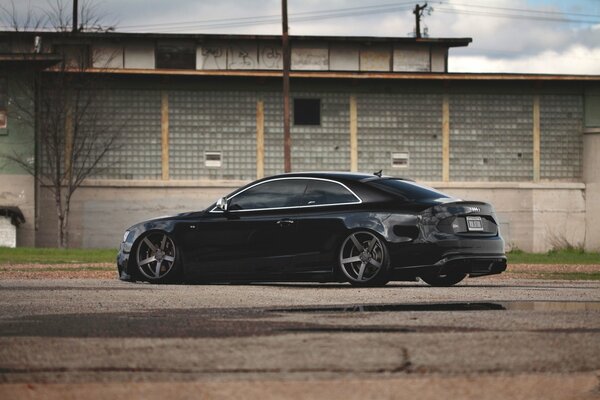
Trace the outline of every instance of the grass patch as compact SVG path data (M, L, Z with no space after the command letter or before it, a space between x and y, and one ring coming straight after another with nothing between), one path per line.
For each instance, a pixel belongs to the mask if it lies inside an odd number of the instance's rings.
M508 263L511 264L600 264L600 253L590 252L586 252L576 249L571 249L567 250L555 250L544 253L527 253L520 250L514 250L507 253Z
M114 263L116 258L117 249L67 249L45 248L10 248L0 247L0 264L77 264L108 263Z

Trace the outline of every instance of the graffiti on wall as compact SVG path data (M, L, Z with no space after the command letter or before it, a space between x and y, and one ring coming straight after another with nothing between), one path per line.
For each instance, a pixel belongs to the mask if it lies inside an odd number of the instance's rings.
M269 45L261 46L260 57L260 64L261 69L282 69L282 52L280 47L276 46Z
M198 52L197 69L225 69L227 64L226 63L227 55L225 50L223 47L215 46L202 46Z
M291 60L292 68L299 70L328 70L328 48L292 48Z
M255 43L240 43L240 44L228 47L228 61L227 68L235 70L238 69L258 69L257 51L257 47Z

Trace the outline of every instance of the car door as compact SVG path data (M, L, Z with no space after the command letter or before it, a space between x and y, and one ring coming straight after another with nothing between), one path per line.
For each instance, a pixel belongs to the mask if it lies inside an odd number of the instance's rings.
M302 249L298 251L294 263L294 272L299 274L329 272L335 264L339 245L347 233L345 219L353 212L352 208L361 203L361 199L347 187L337 181L313 178L309 180L303 199L303 205L299 214L296 235L301 238Z
M288 179L284 178L261 182L237 193L227 200L228 208L225 212L216 208L211 210L193 234L194 266L206 277L225 277L250 279L273 278L290 269L296 249L295 207L299 204L306 187L306 182L300 179Z

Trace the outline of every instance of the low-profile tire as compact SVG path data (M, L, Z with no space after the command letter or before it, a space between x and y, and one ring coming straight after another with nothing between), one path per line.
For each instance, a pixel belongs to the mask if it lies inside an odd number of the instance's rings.
M465 273L457 272L452 273L437 275L432 275L422 276L421 279L428 284L435 287L449 287L455 285L465 279L466 275Z
M343 242L340 248L339 255L339 267L346 280L353 285L360 286L383 286L389 282L388 273L389 257L385 242L379 238L376 234L368 231L357 231L351 233Z
M159 231L152 231L144 234L140 239L134 252L136 270L141 278L153 283L170 283L175 282L181 279L181 256L177 250L175 242L167 233Z

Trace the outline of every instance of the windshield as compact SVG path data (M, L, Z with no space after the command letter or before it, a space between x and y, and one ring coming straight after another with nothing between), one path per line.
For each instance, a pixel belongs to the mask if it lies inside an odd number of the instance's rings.
M383 178L368 182L380 188L400 195L407 199L414 200L422 200L446 198L450 198L450 196L435 189L409 181L391 178Z

